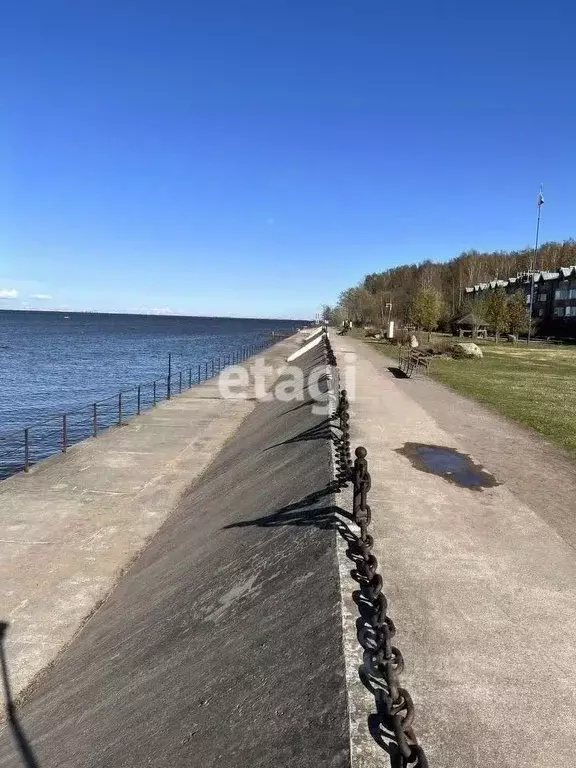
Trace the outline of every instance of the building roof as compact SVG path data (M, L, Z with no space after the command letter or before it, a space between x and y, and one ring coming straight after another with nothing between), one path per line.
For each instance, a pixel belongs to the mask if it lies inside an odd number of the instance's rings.
M531 282L531 273L527 272L523 272L516 275L505 280L498 279L487 282L478 283L471 287L465 287L465 293L472 293L484 291L488 289L505 288L510 285L511 286L522 283L526 284ZM558 268L558 271L549 271L545 270L533 273L534 282L549 281L559 279L563 280L572 278L576 278L576 265Z
M477 327L486 325L487 323L475 313L471 312L466 315L460 319L456 321L456 326L466 326Z

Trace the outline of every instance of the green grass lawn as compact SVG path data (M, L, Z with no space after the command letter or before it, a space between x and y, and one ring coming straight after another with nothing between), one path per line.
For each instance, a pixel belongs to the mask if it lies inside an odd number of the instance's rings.
M431 366L431 376L462 394L473 397L516 421L533 428L546 438L576 454L576 347L566 346L528 346L486 343L481 345L485 358L478 360L435 359Z

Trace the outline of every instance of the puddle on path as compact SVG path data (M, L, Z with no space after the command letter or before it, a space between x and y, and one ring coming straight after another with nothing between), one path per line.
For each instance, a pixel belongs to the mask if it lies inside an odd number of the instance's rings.
M454 449L435 445L415 443L405 443L404 447L395 451L408 458L414 467L425 472L435 474L461 487L477 490L495 487L501 484L480 465L474 463L470 456L458 452Z

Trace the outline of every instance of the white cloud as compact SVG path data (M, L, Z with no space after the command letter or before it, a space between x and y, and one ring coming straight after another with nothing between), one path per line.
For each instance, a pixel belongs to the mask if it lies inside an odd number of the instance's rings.
M19 295L17 290L13 288L12 289L4 288L0 288L0 299L16 299Z
M170 315L174 314L173 310L171 308L167 307L163 307L159 308L152 308L149 310L150 314L161 315Z
M29 297L30 299L39 300L50 300L54 297L48 294L44 294L40 293L41 294L37 294L31 295Z

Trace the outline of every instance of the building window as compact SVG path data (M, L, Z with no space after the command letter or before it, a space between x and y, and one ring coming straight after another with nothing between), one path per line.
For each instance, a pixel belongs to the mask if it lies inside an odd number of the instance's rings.
M573 288L569 290L569 294L568 298L572 299L576 299L576 288Z
M563 307L558 307L554 308L554 316L557 317L563 317L565 313L565 308Z
M555 299L558 300L566 300L568 297L568 290L562 289L557 289L555 292Z
M576 306L568 306L566 307L565 308L565 316L576 316Z
M538 316L542 318L543 317L545 316L545 309L543 308L539 308L538 311Z
M547 294L545 293L542 293L538 294L538 301L541 302L546 302L547 300ZM575 299L576 297L576 290L575 292Z

